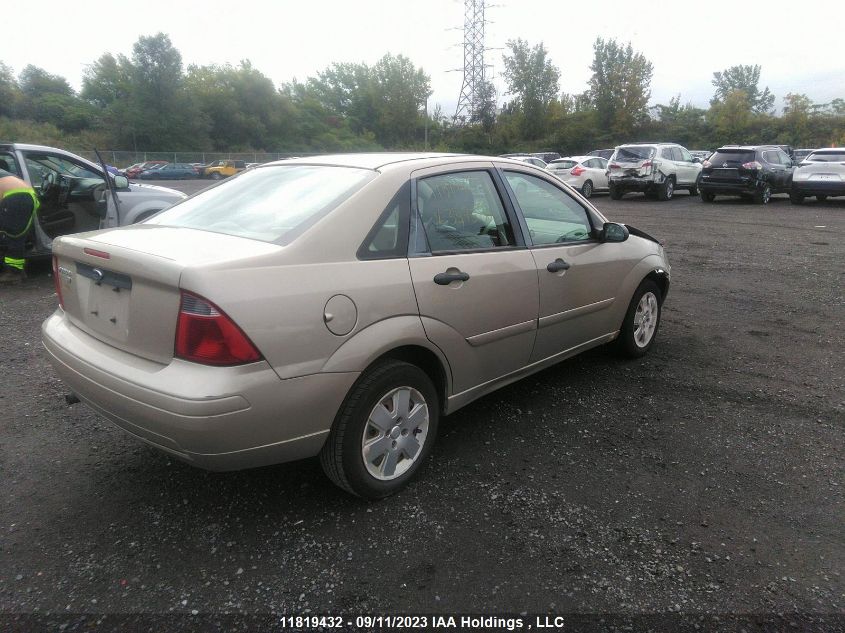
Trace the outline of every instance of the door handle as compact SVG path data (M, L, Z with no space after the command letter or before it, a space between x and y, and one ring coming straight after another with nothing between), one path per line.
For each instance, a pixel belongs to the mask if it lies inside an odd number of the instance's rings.
M456 272L446 272L438 273L433 279L436 284L441 285L448 285L454 281L460 281L464 282L470 279L469 273L458 271Z
M564 271L569 269L571 265L563 260L559 258L552 262L547 265L547 270L552 273L557 272L564 270Z

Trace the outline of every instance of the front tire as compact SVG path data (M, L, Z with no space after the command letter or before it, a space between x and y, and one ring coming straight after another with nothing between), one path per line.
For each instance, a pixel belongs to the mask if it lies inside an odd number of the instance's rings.
M582 185L581 190L582 196L587 199L591 198L593 191L593 186L591 181L588 180Z
M799 205L803 204L805 197L804 195L799 193L795 191L790 191L790 201L792 204Z
M336 418L328 438L320 454L320 459L324 472L336 485L355 495L370 499L378 499L391 495L405 486L414 476L426 459L435 440L439 418L439 400L434 386L428 376L415 365L395 360L386 360L367 370L351 389Z
M819 202L823 202L827 200L828 196L826 195L818 195L817 194L816 199Z
M633 295L621 327L619 336L616 342L617 350L624 356L631 358L638 358L644 356L651 348L655 342L662 312L662 294L656 283L649 278L642 282Z
M216 172L214 172L211 176L212 179L214 180L218 180L222 179L222 175L220 173Z

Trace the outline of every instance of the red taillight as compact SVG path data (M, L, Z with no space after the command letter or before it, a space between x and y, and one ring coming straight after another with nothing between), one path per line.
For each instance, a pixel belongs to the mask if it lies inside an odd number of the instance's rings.
M642 163L641 168L650 167L652 167L653 164L651 160L647 160Z
M609 167L610 170L621 169L620 165L616 164L610 164Z
M743 169L754 170L761 170L762 168L762 164L756 161L751 161L753 162L749 162L742 164Z
M175 347L175 356L187 360L203 364L225 366L243 364L261 360L262 356L241 329L224 313L212 303L199 296L183 291L181 295L181 303L176 332Z
M63 298L62 293L60 280L58 263L57 256L53 254L52 259L52 268L55 287L56 292L58 297L60 307L64 308Z
M570 174L577 177L584 173L587 170L580 165L576 165L575 167L570 170Z
M110 259L110 254L107 252L94 249L85 247L83 250L84 253L92 256L104 259Z

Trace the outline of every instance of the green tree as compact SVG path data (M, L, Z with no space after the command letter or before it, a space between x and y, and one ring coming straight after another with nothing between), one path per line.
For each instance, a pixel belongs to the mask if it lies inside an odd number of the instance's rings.
M648 121L648 103L650 96L650 84L653 72L653 65L640 53L634 51L630 43L623 46L612 39L607 41L598 37L594 43L594 59L591 66L592 74L589 84L590 97L596 112L599 127L610 131L614 139L621 140L630 138L637 127Z
M520 126L523 135L527 140L539 139L548 130L548 109L550 104L558 98L560 71L549 59L547 50L542 42L532 47L525 40L519 39L509 40L506 45L510 52L503 55L504 70L503 74L508 86L508 93L515 96L510 106L521 115Z
M133 136L138 146L159 150L168 150L178 147L202 149L209 145L206 134L207 120L196 113L185 87L181 55L166 34L160 33L153 36L141 36L133 46L131 61L131 87L129 115Z
M431 95L430 79L423 69L415 67L406 56L386 54L372 67L365 64L335 64L307 82L307 90L329 111L344 118L355 133L362 134L373 133L379 143L387 147L405 147L420 144L422 140L421 130L425 123L423 111L427 98Z
M477 90L477 101L471 123L480 125L485 134L489 136L492 132L496 121L496 93L494 85L489 80L483 80Z
M0 61L0 116L10 117L14 116L21 97L20 89L16 80L12 69Z
M715 102L724 102L731 93L740 90L745 92L750 109L754 112L759 114L772 111L775 97L766 86L761 92L759 86L761 70L761 65L736 65L719 72L714 72L711 84L717 89L711 101L711 105Z
M727 93L723 99L712 104L708 114L708 118L714 128L716 144L722 144L733 143L740 144L752 142L751 133L751 126L753 118L750 102L747 93L743 90L738 89Z

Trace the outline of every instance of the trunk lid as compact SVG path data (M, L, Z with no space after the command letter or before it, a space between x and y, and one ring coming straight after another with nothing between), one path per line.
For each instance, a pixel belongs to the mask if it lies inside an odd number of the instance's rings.
M184 269L213 265L230 265L234 261L279 252L282 246L200 230L148 225L135 226L62 237L53 243L65 312L72 323L90 335L116 348L156 362L167 363L173 358L176 326L181 298L180 280Z

